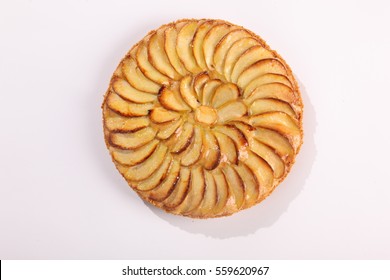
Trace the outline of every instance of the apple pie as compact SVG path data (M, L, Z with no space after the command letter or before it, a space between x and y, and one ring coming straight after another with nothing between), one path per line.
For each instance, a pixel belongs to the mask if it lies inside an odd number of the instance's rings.
M303 134L302 125L303 106L298 86L289 67L284 60L259 37L249 30L222 20L202 19L185 19L164 25L148 34L132 48L122 60L113 75L102 105L105 141L117 169L141 198L170 213L196 218L210 218L230 215L259 203L268 196L289 172L302 143Z

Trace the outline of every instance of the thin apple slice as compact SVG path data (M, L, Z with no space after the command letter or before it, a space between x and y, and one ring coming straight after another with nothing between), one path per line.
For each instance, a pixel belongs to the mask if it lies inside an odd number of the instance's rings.
M217 197L217 201L214 208L213 208L212 212L214 215L223 214L222 210L223 211L229 197L229 190L227 182L224 174L218 169L216 172L213 172L213 175L216 187Z
M237 84L240 88L244 89L244 97L251 93L250 91L245 89L250 82L259 77L266 74L277 74L287 76L287 72L285 66L277 59L271 58L269 59L264 59L257 62L246 68L240 75L237 80Z
M247 145L248 147L248 142L246 138L242 132L239 129L232 125L226 125L222 126L215 126L213 130L221 133L227 136L232 139L236 147L237 152L241 150L239 149L245 149Z
M167 109L177 111L189 111L190 107L186 104L180 95L180 93L174 90L171 90L165 87L163 87L160 92L158 99L162 105L163 106Z
M191 169L191 177L190 184L187 195L183 201L178 207L173 210L173 212L178 213L185 215L189 214L199 206L204 196L205 190L205 181L202 166L198 166Z
M167 177L165 179L161 184L152 190L148 193L147 194L150 199L155 201L160 202L164 200L171 194L175 187L177 182L178 182L180 169L180 163L176 160L172 160L171 165L169 168Z
M241 162L239 164L234 166L235 169L239 175L243 182L245 191L245 196L244 200L245 200L243 207L248 208L252 206L256 203L259 196L259 188L258 184L254 175L251 171L246 165Z
M113 159L122 165L126 165L131 166L138 164L142 162L152 154L156 148L158 144L158 140L153 140L138 149L128 150L124 150L111 147L110 148L111 153L113 157Z
M287 114L293 118L296 119L296 115L294 111L288 103L279 100L273 99L257 99L250 105L249 110L249 114L252 115L256 115L271 112L283 112Z
M258 45L260 45L260 42L254 38L242 38L234 43L228 51L225 57L225 60L223 72L225 77L227 81L231 81L231 73L236 62L240 57L246 51L252 47Z
M157 137L164 140L167 139L172 136L177 129L182 125L183 121L181 118L179 120L173 121L169 123L165 124L159 126L159 130L157 134Z
M199 25L199 26L194 36L193 43L192 41L193 47L194 56L197 62L201 69L206 70L207 70L207 67L204 55L203 50L204 39L208 31L216 24L217 24L216 21L212 20L208 20Z
M143 162L137 165L129 167L125 166L117 165L119 171L123 174L125 178L131 182L141 181L151 176L158 168L162 163L164 161L167 150L168 150L166 146L160 144L150 156Z
M167 84L170 82L170 78L164 75L155 68L153 66L149 61L147 46L145 42L146 39L142 41L139 43L138 48L136 55L136 59L139 67L143 74L151 80L159 84Z
M192 138L194 134L194 126L190 123L186 122L183 126L183 127L180 133L177 138L175 143L171 149L171 152L174 153L179 153L183 151L190 145Z
M213 108L217 108L229 102L236 100L239 96L239 91L238 87L234 84L230 83L220 85L216 90L211 100L211 105Z
M232 168L229 164L225 165L223 169L223 174L224 172L229 187L229 191L234 199L235 203L237 209L241 209L243 205L245 197L244 192L244 184L241 178L235 169Z
M200 106L200 104L197 99L197 95L193 87L192 86L192 77L188 75L189 76L184 77L180 82L180 92L181 96L186 103L192 108L194 109Z
M248 155L242 160L252 172L256 178L256 179L260 186L259 193L259 198L262 199L266 197L272 190L273 186L273 171L271 167L262 159L254 153L248 150Z
M157 107L153 109L152 108L150 115L150 120L154 122L155 123L163 123L172 121L178 119L180 116L180 114L176 112L170 110L166 110L166 109L161 107Z
M203 139L202 130L197 126L195 126L193 140L190 146L183 152L181 160L181 164L184 166L189 166L193 164L199 160L201 155Z
M225 60L226 55L228 51L233 44L240 39L247 37L250 37L250 35L246 30L242 29L237 29L232 31L231 31L223 37L217 45L216 45L214 54L213 58L215 69L221 74L223 74L223 68Z
M165 43L164 47L166 54L171 64L175 70L183 76L187 75L188 73L187 69L184 66L180 60L176 50L177 36L177 29L173 26L168 26L164 33Z
M231 81L235 83L237 82L238 78L242 73L242 72L250 66L259 61L266 59L274 58L275 56L272 52L261 46L253 46L242 54L242 56L238 59L233 68L231 75Z
M298 136L300 135L300 130L298 124L288 114L281 112L273 112L269 113L265 113L260 115L252 116L250 119L250 124L257 127L261 127L271 129L279 132L280 133L285 135Z
M203 51L206 64L209 70L214 68L214 60L213 60L215 48L216 46L225 35L234 29L238 28L230 25L226 23L222 23L214 26L209 30L204 38L203 47Z
M195 76L193 84L194 89L196 93L197 99L198 100L200 101L201 99L203 88L208 80L210 80L210 79L209 75L205 72L202 72Z
M131 101L135 103L143 103L154 102L157 98L155 94L152 94L140 91L131 86L128 82L124 80L119 78L115 78L112 83L112 87L115 93L116 93L121 97L124 99Z
M250 142L250 149L259 156L267 162L271 167L274 173L274 177L276 178L280 178L284 175L285 167L284 163L280 157L275 153L273 149L262 143L254 139Z
M110 92L107 97L106 99L106 103L108 107L109 108L113 111L120 115L128 117L139 116L146 116L153 107L153 103L138 104L127 101L123 99L115 93L114 92Z
M203 161L203 165L206 170L211 170L217 167L219 163L221 154L219 146L217 140L214 135L215 134L211 133L208 129L205 129L203 135L203 152L202 157Z
M150 123L149 118L145 116L139 117L131 117L133 118L124 117L107 108L106 107L104 114L105 114L105 118L104 123L106 128L111 131L114 132L132 132L148 126Z
M209 105L212 97L214 95L215 91L222 83L219 79L214 79L212 80L208 80L204 86L203 89L201 96L202 104L205 105Z
M139 191L149 191L157 187L165 178L167 174L168 169L172 160L172 156L168 153L159 167L148 178L139 182L135 182L131 185Z
M172 193L164 200L163 205L165 208L169 209L169 210L174 208L181 204L185 198L188 192L190 180L191 178L191 173L190 169L186 167L182 167L180 171L179 178L178 182L176 184Z
M285 102L290 103L294 103L297 99L294 93L291 88L283 84L279 83L273 83L269 84L266 84L256 88L246 99L245 101L247 104L251 104L253 102L257 99L265 98L269 98L278 99Z
M237 119L243 116L247 113L247 108L245 104L241 101L232 101L228 103L217 109L218 118L218 122L223 123L233 120Z
M179 57L186 69L192 73L197 73L202 71L198 65L195 59L191 42L192 42L196 31L198 27L198 21L190 21L185 25L181 28L177 36L176 50Z
M253 135L254 139L255 139L274 149L275 151L285 162L289 162L290 160L294 155L294 149L288 140L288 139L281 135L277 132L272 130L258 127L254 132Z
M137 64L133 58L126 58L122 63L122 71L126 79L129 83L131 85L135 88L141 91L157 94L159 91L161 86L153 81L146 77L145 76L138 67Z
M164 29L159 29L151 35L148 45L148 56L152 65L160 72L166 76L174 80L180 80L181 76L174 68L170 62L168 57L165 51L165 46Z
M215 132L214 134L218 142L221 152L221 162L227 162L235 164L237 164L238 154L236 147L232 139L226 135L222 133L218 132Z
M211 213L217 202L218 197L217 190L214 178L212 174L208 171L204 171L205 187L205 191L203 199L197 210L191 213L194 216L198 216L202 217L209 216Z
M135 132L129 133L111 133L110 138L111 143L116 146L123 149L135 149L140 147L153 140L156 134L155 130L150 127L147 127L142 129Z
M275 83L280 83L292 88L292 85L290 81L286 76L278 74L268 73L260 76L254 79L247 84L243 84L241 80L241 84L237 84L243 89L243 96L247 96L256 88L266 84Z

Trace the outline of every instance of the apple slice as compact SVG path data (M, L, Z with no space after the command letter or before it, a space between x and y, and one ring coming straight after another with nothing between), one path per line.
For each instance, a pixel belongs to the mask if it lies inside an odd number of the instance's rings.
M242 72L250 66L259 61L266 59L274 58L275 57L273 53L265 48L261 46L253 46L242 54L234 65L231 75L231 81L235 83L237 82L238 78L242 73Z
M238 154L236 147L232 139L224 134L219 132L215 132L214 134L218 142L221 152L221 162L227 162L235 164L237 164Z
M286 138L275 131L269 129L261 128L257 128L253 135L254 139L255 139L274 149L277 154L286 162L289 162L290 160L294 155L294 150L292 146L288 140Z
M146 116L153 107L153 103L138 104L127 101L118 96L115 92L110 92L107 97L106 99L106 103L108 107L109 108L113 111L120 115L128 117L139 116Z
M204 39L207 33L216 23L214 20L208 20L199 25L195 34L192 42L193 48L194 57L201 69L206 70L207 70L207 67L206 62L204 56L203 49Z
M180 95L180 93L174 90L171 90L165 87L163 87L160 92L158 99L162 105L163 106L167 109L177 111L189 111L190 107L186 104Z
M213 60L215 48L216 46L224 36L232 30L238 28L225 23L221 23L214 26L209 30L204 38L203 47L203 51L206 64L209 70L214 68L214 62Z
M247 108L243 102L241 101L232 101L230 102L225 104L217 109L218 118L218 122L220 123L224 123L233 120L237 119L243 116L247 113Z
M232 31L231 31L222 38L216 46L213 58L215 69L221 74L223 74L223 68L226 55L228 51L233 44L240 39L247 37L250 37L250 35L246 30L240 29L236 29Z
M251 104L253 102L257 99L268 98L278 99L282 101L284 101L288 103L292 103L296 102L297 98L296 98L294 93L291 88L283 84L279 83L273 83L269 84L266 84L256 88L246 99L245 101L247 104Z
M259 195L259 199L263 199L272 191L273 187L273 171L269 165L262 159L254 153L248 150L248 155L242 160L252 172L256 178L256 179L260 186Z
M203 199L197 210L191 213L193 217L194 216L198 216L203 217L207 216L211 214L214 207L215 207L217 200L218 199L216 186L214 178L212 174L208 171L204 171L205 187L205 191Z
M223 214L222 212L228 200L229 195L229 191L227 182L224 174L218 169L213 173L213 175L216 187L217 197L217 201L212 211L214 215Z
M180 80L181 76L174 68L171 64L167 55L165 51L165 46L164 29L159 29L151 35L148 45L148 56L151 63L157 70L166 76L174 80Z
M243 207L248 208L252 206L256 203L259 196L259 187L253 173L251 171L246 165L241 162L239 164L234 166L235 169L238 174L243 182L245 191L245 196L244 200L245 200Z
M147 127L142 129L135 132L129 133L111 133L110 138L111 143L116 146L123 149L135 149L140 147L153 140L156 134L155 130L150 127Z
M138 130L147 126L150 124L149 118L144 116L140 117L134 117L130 118L124 117L107 108L104 111L104 121L105 127L109 130L113 132L132 132Z
M253 139L250 143L250 149L259 156L267 162L271 167L274 173L274 177L276 178L280 178L284 175L285 167L284 163L280 157L275 153L273 149L262 143L258 141Z
M176 50L177 36L177 30L174 26L170 26L165 30L164 34L165 42L164 46L166 54L171 64L175 70L183 76L187 75L188 73L187 69L184 66L181 62Z
M172 160L171 164L167 173L169 173L168 174L163 182L158 186L145 194L145 196L149 197L150 199L155 201L160 202L166 199L173 191L179 178L180 167L180 163L176 160Z
M155 68L153 66L149 61L147 46L144 40L148 41L145 39L139 43L138 48L136 55L136 59L139 67L143 74L151 80L159 84L167 84L171 81L168 77L164 75Z
M131 182L141 181L151 176L158 168L163 163L167 150L168 150L166 146L160 144L151 155L146 160L139 164L130 167L124 166L118 164L117 166L119 171L123 174L126 179Z
M127 165L132 166L138 164L142 162L152 154L156 148L159 142L158 141L154 139L140 148L132 150L124 150L111 147L110 148L111 153L113 157L113 159L122 165Z
M161 164L154 173L150 174L152 175L146 179L139 182L135 182L131 185L139 191L149 191L157 187L165 178L170 165L172 160L172 157L168 152Z
M271 99L257 99L250 105L249 110L249 114L252 115L256 115L271 112L283 112L287 114L293 118L296 119L296 115L294 111L288 103L279 100Z
M183 151L190 145L192 138L194 134L194 126L190 123L186 122L183 126L183 128L177 138L175 143L171 149L171 152L174 153L179 153Z
M205 191L205 181L202 166L198 166L191 169L191 177L190 184L188 192L183 201L173 212L178 213L185 215L187 215L197 208L199 206L203 199Z
M276 59L270 58L271 59L266 59L258 61L247 68L241 73L237 80L237 85L244 90L245 94L244 95L245 98L251 92L248 90L245 91L246 86L255 79L263 75L268 74L277 74L287 76L287 72L284 65L280 61Z
M200 101L201 99L203 88L208 80L210 80L210 79L209 75L205 72L202 72L195 76L193 84L194 89L196 93L197 99L198 100Z
M131 86L128 82L124 80L119 78L115 78L112 83L112 87L115 93L116 93L122 98L135 103L144 103L153 102L157 99L156 95L140 91Z
M293 87L290 81L286 76L278 74L268 73L260 76L254 79L247 84L242 83L238 85L244 90L243 92L243 96L247 96L256 88L266 84L275 83L280 83L285 85L291 88Z
M131 85L135 88L141 91L157 94L159 91L161 86L147 78L143 74L137 66L137 64L133 58L126 58L122 63L122 71L126 79L129 83Z
M224 172L229 187L229 191L234 199L237 209L241 209L243 205L245 196L244 195L244 184L241 178L235 169L233 169L229 164L225 165L223 169L223 174Z
M260 115L252 116L250 119L250 124L254 126L266 128L274 130L280 133L285 135L298 136L300 135L300 131L299 127L295 121L287 114L283 112L272 112L266 113Z
M232 139L236 147L237 152L241 150L239 149L245 148L249 145L248 144L246 137L244 135L239 129L232 125L226 125L222 126L215 126L213 130L221 133L227 136Z
M213 108L217 108L229 102L234 101L239 97L239 91L238 87L234 84L230 83L220 85L216 90L211 100L211 105Z
M203 152L202 156L203 160L203 165L206 170L211 170L217 167L219 163L221 154L219 146L217 140L213 134L207 129L205 129L203 135Z
M198 65L195 59L191 42L192 42L196 31L198 27L198 21L190 21L180 29L179 34L178 32L176 47L177 53L181 61L187 70L193 73L197 73L202 71Z
M193 87L192 86L192 77L190 76L185 76L180 82L180 92L181 96L186 103L191 107L194 109L200 106L200 103L198 102L196 93Z
M236 62L240 57L243 53L252 47L257 45L261 45L259 41L253 38L242 38L234 43L228 51L225 57L225 60L223 72L225 77L227 81L231 81L231 73Z
M210 102L213 95L214 95L215 91L222 83L219 79L215 79L211 80L208 80L204 86L203 89L201 96L203 106L204 105L209 105Z
M180 114L176 112L164 109L165 108L159 107L155 107L157 108L152 109L150 115L150 119L155 123L163 123L172 121L178 119L180 116Z
M172 193L164 200L163 205L166 208L170 210L176 207L182 203L186 196L188 192L191 175L191 173L190 169L186 167L182 167L180 171L179 178L178 182L176 184Z
M157 133L157 137L164 140L167 139L172 136L177 129L182 125L183 121L181 118L180 119L173 121L169 123L165 124L159 126L159 132Z
M201 154L203 142L203 138L202 131L198 126L195 126L194 131L194 135L193 140L190 146L183 152L181 160L181 164L184 166L189 166L193 164L199 160Z

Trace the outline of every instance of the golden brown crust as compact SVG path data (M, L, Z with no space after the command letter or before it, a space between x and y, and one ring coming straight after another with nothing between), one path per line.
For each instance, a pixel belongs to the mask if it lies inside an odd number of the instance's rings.
M231 215L261 202L285 179L295 161L303 141L302 119L303 115L303 105L298 84L286 62L257 35L246 29L223 20L197 19L181 19L151 31L138 43L133 46L119 64L111 80L102 105L105 141L117 169L141 198L169 213L197 218L211 218ZM159 143L154 150L141 149L153 140ZM203 80L200 87L193 87L201 72ZM188 181L180 183L181 169L188 177ZM214 95L218 99L213 99L208 95ZM152 118L150 112L156 108ZM243 92L250 87L251 92ZM142 160L137 162L133 156Z

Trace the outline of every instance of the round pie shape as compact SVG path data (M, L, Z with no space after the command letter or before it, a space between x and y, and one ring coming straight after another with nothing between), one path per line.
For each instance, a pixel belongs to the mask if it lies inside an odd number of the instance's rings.
M275 51L271 50L261 38L245 28L220 20L201 19L185 19L164 25L150 32L129 51L119 64L113 75L102 106L105 141L117 169L141 198L170 213L197 218L210 218L230 215L259 203L268 196L289 172L302 143L303 134L302 125L303 106L298 86L288 65Z

